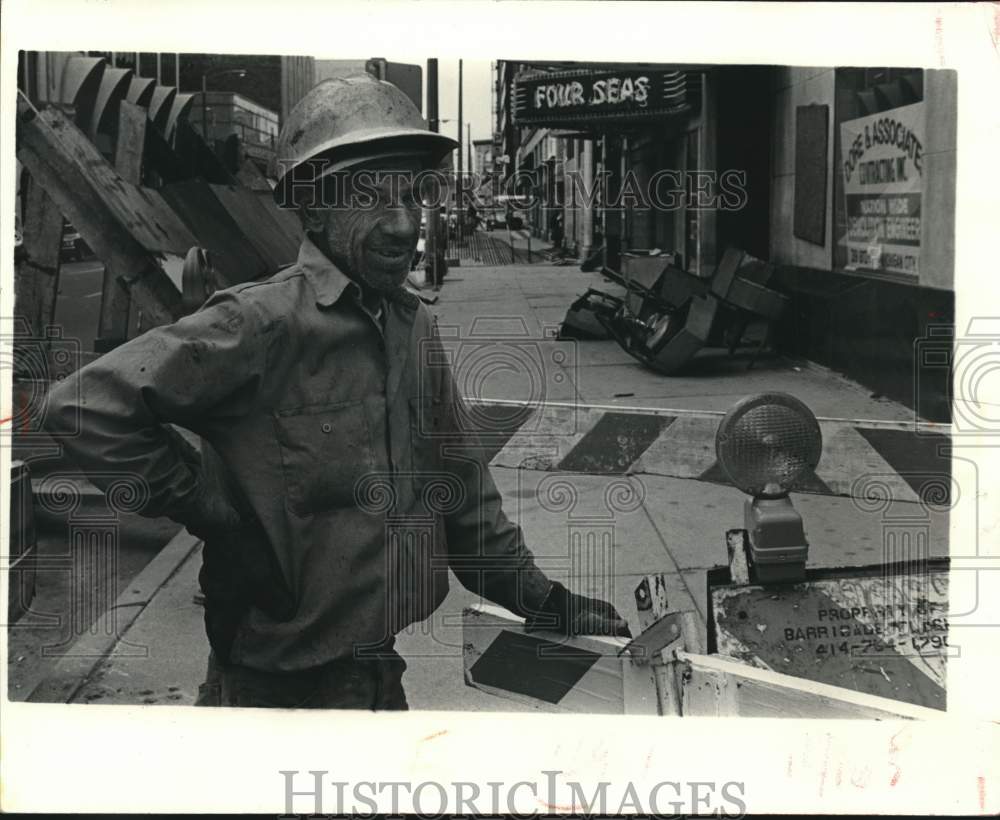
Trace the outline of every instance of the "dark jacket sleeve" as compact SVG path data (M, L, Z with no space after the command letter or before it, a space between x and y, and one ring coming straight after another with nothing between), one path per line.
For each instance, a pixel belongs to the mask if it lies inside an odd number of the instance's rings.
M138 482L145 501L138 511L145 516L166 515L184 523L184 511L201 488L198 452L167 424L198 430L207 420L244 412L260 385L266 351L261 340L262 319L256 307L234 291L222 291L213 296L201 310L170 325L156 328L109 352L51 388L44 413L44 428L63 446L65 453L98 488L105 489L123 474Z
M444 471L464 488L454 509L445 515L445 528L451 569L466 588L523 617L538 613L551 587L550 579L536 566L533 554L526 546L521 528L509 519L503 510L502 499L491 474L482 440L470 423L470 415L448 365L442 365L430 382L435 384L435 404L442 418L437 426L444 431L439 440L439 451ZM442 355L437 361L447 361Z

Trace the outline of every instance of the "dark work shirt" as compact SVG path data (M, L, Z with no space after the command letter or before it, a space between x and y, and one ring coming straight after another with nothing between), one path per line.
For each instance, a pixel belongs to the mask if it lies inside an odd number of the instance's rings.
M449 567L465 586L522 615L538 609L550 586L525 546L520 528L509 521L475 435L462 429L462 405L431 315L416 296L402 289L383 301L381 322L362 307L358 286L306 239L295 264L263 282L243 284L214 294L200 310L170 325L154 329L103 356L50 390L46 424L82 469L103 489L108 482L102 476L131 472L144 482L143 515L182 518L196 492L220 492L261 527L274 561L274 582L289 590L293 609L281 619L254 605L240 616L229 660L265 670L300 670L351 654L357 645L378 643L431 614L445 597ZM168 424L190 429L206 442L203 466L195 465ZM217 555L213 572L226 574Z

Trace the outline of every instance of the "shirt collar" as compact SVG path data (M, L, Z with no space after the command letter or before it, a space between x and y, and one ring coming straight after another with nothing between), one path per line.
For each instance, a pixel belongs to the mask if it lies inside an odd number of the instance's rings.
M300 247L297 262L315 292L317 305L327 307L337 302L343 293L349 286L353 288L357 296L360 292L358 286L329 259L309 238L305 238Z

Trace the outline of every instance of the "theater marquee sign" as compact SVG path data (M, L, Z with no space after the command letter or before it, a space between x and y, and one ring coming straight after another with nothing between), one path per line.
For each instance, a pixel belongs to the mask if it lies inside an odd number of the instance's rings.
M700 99L700 75L683 71L654 69L591 69L524 75L514 79L513 120L515 124L559 127L604 120L627 121L694 113Z

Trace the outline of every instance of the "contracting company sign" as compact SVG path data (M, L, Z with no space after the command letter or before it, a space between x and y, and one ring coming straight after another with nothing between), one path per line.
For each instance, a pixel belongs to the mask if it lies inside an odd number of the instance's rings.
M677 71L634 68L612 70L588 69L524 75L514 79L514 123L521 125L529 124L555 126L579 124L583 121L606 120L633 120L691 112L695 110L700 94L700 75Z
M918 276L919 270L922 210L921 205L924 160L925 110L923 101L841 123L841 168L847 220L846 234L843 238L847 249L847 269L877 270Z

